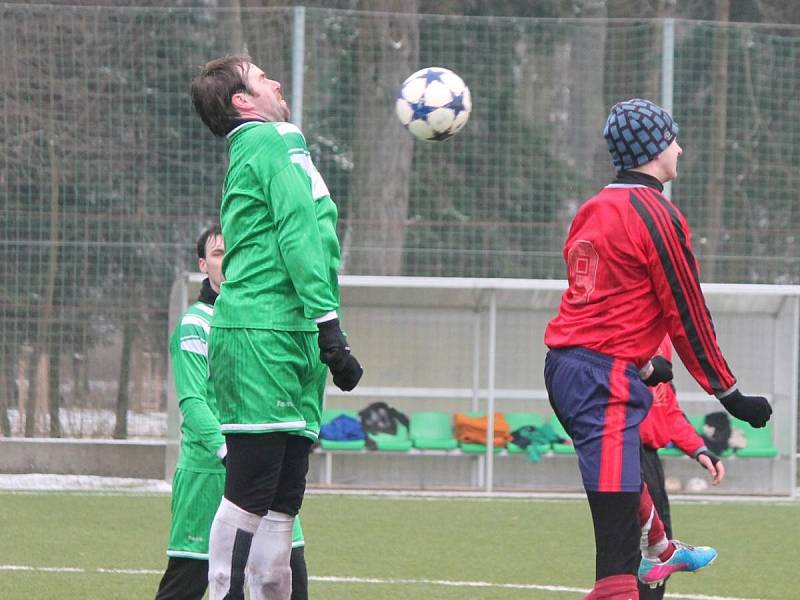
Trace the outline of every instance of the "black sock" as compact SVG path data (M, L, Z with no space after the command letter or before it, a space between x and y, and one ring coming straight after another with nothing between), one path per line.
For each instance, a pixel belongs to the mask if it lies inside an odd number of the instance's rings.
M308 582L307 567L304 555L304 547L301 546L292 548L290 560L290 564L292 577L292 589L291 600L308 600Z
M586 492L590 506L594 525L596 548L596 580L614 575L635 574L639 558L639 543L641 532L638 513L640 497L640 492Z
M167 568L161 580L155 600L201 600L208 585L208 561L179 557L169 557Z

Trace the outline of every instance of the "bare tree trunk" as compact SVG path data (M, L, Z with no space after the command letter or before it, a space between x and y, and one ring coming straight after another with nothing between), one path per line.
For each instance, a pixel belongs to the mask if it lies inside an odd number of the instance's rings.
M597 180L592 189L607 182L611 170L605 143L598 130L603 131L597 116L607 114L608 107L602 93L607 79L614 77L614 72L606 68L605 58L607 45L609 9L604 1L594 1L583 5L583 14L587 19L563 30L569 35L559 36L558 40L545 50L536 36L521 36L514 46L515 64L515 88L511 98L516 113L530 125L550 132L549 146L560 161L587 176L597 173ZM568 126L552 126L553 119L560 119L562 114L570 115Z
M394 101L401 82L417 68L419 48L419 33L416 12L416 0L382 0L374 9L388 14L364 16L359 38L357 100L353 149L354 163L351 214L358 215L359 221L350 225L344 239L342 255L348 257L342 266L343 271L355 274L395 275L402 274L409 196L411 162L413 157L413 137L403 131L394 113Z
M228 51L232 54L239 54L247 51L246 44L243 38L241 14L241 5L240 0L219 0L218 5L221 8L228 9L222 15L224 21L220 31L225 38L221 45L228 48Z
M44 312L39 323L40 329L37 344L44 352L49 352L48 397L48 405L50 417L50 432L52 436L55 431L55 437L60 437L59 408L60 364L60 350L57 337L57 330L53 319L56 276L59 264L60 234L60 169L54 140L50 139L48 144L49 156L51 166L50 231L49 237L50 245L46 285L44 292Z
M127 438L127 414L130 401L129 394L131 367L132 348L134 347L135 339L138 334L138 330L135 323L129 317L123 328L123 336L120 363L119 380L119 384L116 403L116 414L115 427L113 435L114 439L123 439Z
M13 378L13 369L11 366L11 353L4 343L0 348L2 351L2 356L0 356L0 426L3 436L7 437L11 437L11 429L8 409L12 402L11 393Z
M39 364L50 347L48 336L55 335L53 324L53 303L55 292L55 283L59 259L60 204L59 200L60 190L60 171L54 141L50 138L48 145L51 178L49 247L46 278L42 295L42 311L38 318L36 338L34 344L34 351L29 368L30 373L28 395L26 406L25 435L30 438L35 433L36 405L41 383L39 376Z
M654 16L652 17L660 22L655 24L653 32L650 38L650 56L658 57L662 57L663 39L664 28L663 25L663 20L673 15L674 7L674 2L671 0L656 0L653 4ZM647 77L647 84L643 92L645 98L650 99L660 105L664 94L661 89L662 69L657 67L649 70Z
M293 8L288 7L284 0L238 0L244 13L239 26L242 49L259 61L259 65L271 79L276 79L282 83L284 96L289 100L293 99L297 83L291 80L291 53L287 50L292 48L294 15ZM264 8L275 8L275 11L247 11Z
M725 170L725 146L727 135L728 49L728 31L726 26L718 26L714 32L714 44L712 58L713 73L712 78L711 137L710 150L710 165L705 192L705 200L709 207L709 221L707 225L707 255L703 261L704 280L714 281L718 273L717 257L720 250L719 245L724 224L723 211L725 188L724 174ZM730 15L730 0L715 0L715 20L720 23L728 23Z
M50 437L58 438L61 437L60 415L59 416L60 404L60 381L61 349L59 343L59 339L51 334L48 353L49 357L48 386L48 407L50 419L49 430Z
M27 388L27 395L25 405L25 416L24 433L25 437L33 437L35 433L36 405L36 400L38 393L38 366L40 358L40 351L34 346L28 356L28 362L26 366L27 373L26 378L28 383Z
M608 107L604 106L601 92L604 87L605 70L604 65L605 50L607 43L607 24L601 25L598 21L598 25L587 25L581 28L581 32L570 44L567 75L569 80L568 108L570 119L569 127L555 128L556 133L555 147L559 149L561 159L577 170L583 170L599 163L605 167L598 173L597 185L602 185L608 178L608 156L604 141L598 133L597 115L606 114ZM608 9L604 0L594 0L583 4L583 16L589 18L604 20L608 18Z
M77 312L77 319L80 324L80 334L75 336L75 348L72 358L74 382L73 387L73 399L77 399L82 394L84 403L89 397L89 383L87 357L89 353L89 330L92 317L91 312L82 302ZM88 243L85 243L90 239L89 224L88 218L84 223L83 238L84 242L81 275L81 289L85 290L89 289L89 272L90 264Z

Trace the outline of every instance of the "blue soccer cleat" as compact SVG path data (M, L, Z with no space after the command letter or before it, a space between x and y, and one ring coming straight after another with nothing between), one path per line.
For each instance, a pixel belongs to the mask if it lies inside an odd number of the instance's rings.
M662 584L667 577L673 573L682 571L689 572L695 572L709 566L716 558L718 553L714 548L703 546L696 547L684 544L677 540L671 540L675 547L674 553L668 560L664 561L642 557L638 572L638 577L641 582L654 588Z

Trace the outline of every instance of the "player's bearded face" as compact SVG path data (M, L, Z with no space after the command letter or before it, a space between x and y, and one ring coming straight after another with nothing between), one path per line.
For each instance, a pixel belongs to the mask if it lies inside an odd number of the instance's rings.
M269 121L288 121L290 117L290 109L282 94L281 84L277 81L268 78L266 74L257 66L250 64L246 74L248 85L248 99L252 106L255 113Z

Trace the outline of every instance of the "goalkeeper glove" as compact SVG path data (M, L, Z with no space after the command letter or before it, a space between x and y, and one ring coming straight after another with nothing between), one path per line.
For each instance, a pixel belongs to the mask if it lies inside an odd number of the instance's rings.
M327 365L333 376L333 383L343 391L350 391L355 388L363 374L363 370L357 359L351 353L346 338L340 328L339 319L333 319L318 324L319 332L318 343L320 350L320 360Z
M759 428L764 427L769 420L772 413L772 409L766 398L759 396L745 396L737 388L730 393L719 400L726 410L733 416L741 420L748 422L752 427Z
M645 384L652 387L662 383L667 383L673 379L672 362L661 356L655 355L640 372L640 377Z

